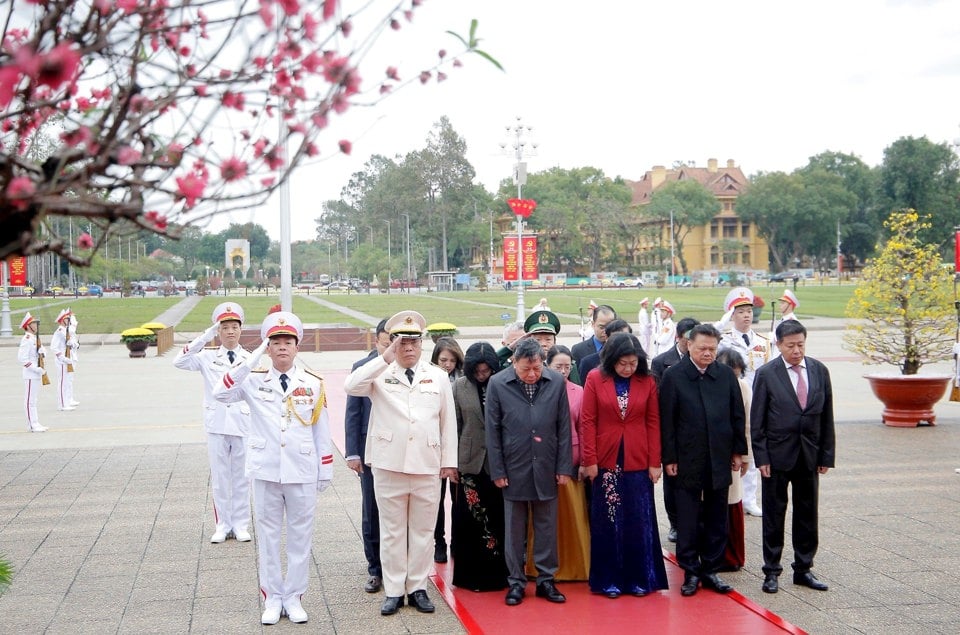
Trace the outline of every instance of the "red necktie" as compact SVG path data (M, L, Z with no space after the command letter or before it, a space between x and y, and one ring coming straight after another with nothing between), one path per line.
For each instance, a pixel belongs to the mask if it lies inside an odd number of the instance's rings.
M806 408L808 392L806 383L803 376L802 367L799 365L794 365L790 368L797 373L797 384L796 388L798 400L801 408Z

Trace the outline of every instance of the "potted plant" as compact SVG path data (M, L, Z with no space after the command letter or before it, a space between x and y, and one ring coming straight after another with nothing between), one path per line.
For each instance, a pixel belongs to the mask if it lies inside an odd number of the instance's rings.
M126 329L120 333L121 340L127 347L130 352L128 357L135 358L142 358L146 356L146 348L156 341L156 336L151 330L140 327Z
M435 343L441 337L447 336L452 337L457 335L458 333L457 327L452 323L439 322L428 325L425 329Z
M162 330L167 327L165 324L158 322L149 322L141 325L140 329L141 328L149 330L154 336L154 338L150 344L150 346L156 346L157 344L156 336L158 331Z
M899 375L870 373L865 375L875 395L884 403L883 420L887 426L914 427L922 421L934 424L933 406L944 394L951 375L917 375L919 369L926 364L950 359L954 340L954 326L951 319L954 306L950 291L951 271L943 267L937 246L920 242L917 234L930 226L915 210L894 211L883 224L889 235L878 256L868 263L846 308L846 316L852 319L844 338L847 349L862 355L866 363L888 364L899 368Z

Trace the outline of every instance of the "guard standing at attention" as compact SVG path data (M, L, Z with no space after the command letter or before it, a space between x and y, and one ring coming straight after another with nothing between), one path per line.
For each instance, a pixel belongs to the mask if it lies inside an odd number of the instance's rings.
M71 322L74 314L67 308L61 311L56 320L58 325L51 339L50 347L55 356L58 385L58 410L63 411L74 410L79 404L74 398L73 381L76 363L75 329L71 333Z
M43 362L45 352L40 343L38 333L40 322L27 312L20 326L25 332L18 349L18 360L22 367L22 375L25 387L24 406L27 417L28 429L32 432L45 432L48 428L39 423L37 404L37 395L46 373Z
M244 316L243 309L235 303L225 302L215 307L212 314L212 324L207 330L184 347L174 361L174 366L180 369L200 372L204 382L203 421L206 433L216 528L211 538L211 543L222 543L231 535L241 542L249 542L250 505L249 482L245 474L245 438L249 432L250 409L245 403L220 403L213 397L213 391L227 371L241 364L250 356L239 344ZM204 348L206 344L213 341L219 335L220 346Z

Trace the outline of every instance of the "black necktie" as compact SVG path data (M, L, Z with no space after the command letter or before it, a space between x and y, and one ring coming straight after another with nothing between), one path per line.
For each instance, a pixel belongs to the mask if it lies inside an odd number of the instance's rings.
M750 339L748 335L744 333L743 335L742 333L742 337L746 346L750 347Z
M412 368L407 368L405 371L406 377L408 378L408 382L412 385L414 376L414 372Z
M287 386L288 376L285 374L281 374L279 378L283 392L285 393L287 390Z
M230 350L228 351L227 352L228 358L231 365L234 363L235 359L235 355L234 351Z

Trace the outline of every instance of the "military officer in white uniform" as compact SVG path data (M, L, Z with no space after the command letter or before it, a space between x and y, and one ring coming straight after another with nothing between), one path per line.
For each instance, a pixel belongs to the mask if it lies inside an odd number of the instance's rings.
M675 310L671 303L658 297L654 301L652 316L648 314L646 308L648 300L644 298L641 302L641 308L638 314L639 324L638 335L648 359L652 359L662 353L674 347L676 342L676 325L672 318L675 314Z
M276 624L283 613L294 623L306 623L308 617L300 602L307 588L317 495L331 484L333 476L333 449L322 377L296 365L295 358L304 333L302 323L296 315L281 311L267 315L261 327L262 343L247 360L224 375L214 391L216 400L226 403L245 401L252 411L246 458L246 473L252 480L260 587L264 599L263 624ZM281 540L284 516L286 520L286 577L281 570ZM272 362L269 369L257 368L261 356L265 351Z
M433 565L434 531L439 501L439 478L448 478L457 482L457 425L451 384L445 371L421 359L425 319L416 311L403 311L391 317L385 326L393 341L381 354L354 370L345 381L345 390L349 395L369 397L372 403L364 458L373 471L375 495L380 514L381 560L385 598L381 608L381 615L394 615L404 603L404 594L416 610L427 614L436 610L426 593L427 580Z
M38 336L39 322L28 311L20 325L25 332L18 349L18 360L22 367L22 376L25 388L24 403L29 432L45 432L47 427L40 425L37 406L37 395L46 371L42 363L45 351L39 343Z
M779 319L773 325L768 339L772 342L776 342L775 332L777 327L783 322L787 320L792 320L799 321L794 312L799 305L799 300L793 292L785 288L783 293L778 301L778 310L781 314ZM770 359L774 359L780 355L779 347L773 346L771 352Z
M71 332L71 323L73 315L70 309L66 308L61 311L56 320L58 325L51 339L50 348L55 356L56 368L55 368L58 381L58 410L63 411L74 410L79 404L74 398L73 381L75 368L77 364L76 355L75 330Z
M250 409L245 403L221 403L214 399L213 391L227 371L243 363L250 355L239 344L244 316L243 309L235 303L227 302L216 306L212 314L212 324L207 330L184 347L174 360L174 366L181 369L200 372L204 383L203 421L206 432L214 509L215 529L211 539L211 543L222 543L231 535L241 542L249 542L250 504L249 481L245 473L245 439L249 432ZM220 346L204 348L219 335Z
M771 347L769 339L752 330L754 294L748 287L738 287L731 290L725 298L724 308L727 312L722 321L729 319L730 328L723 330L718 350L732 349L738 352L745 362L744 380L752 386L755 373L761 366L771 359ZM748 469L742 478L743 488L743 508L746 513L755 516L762 516L762 511L757 502L757 494L759 483L759 473L751 457Z

